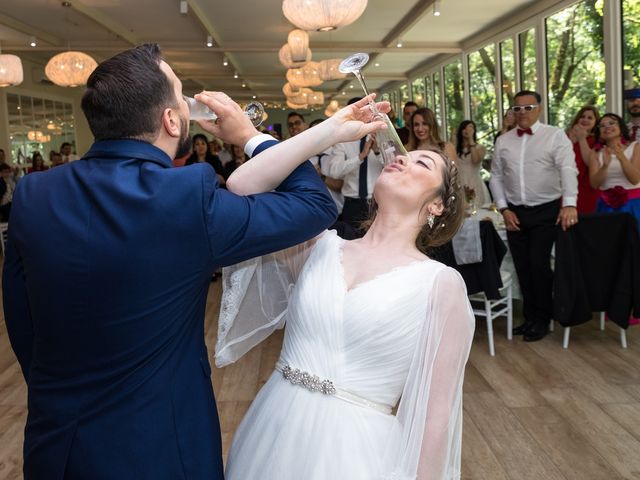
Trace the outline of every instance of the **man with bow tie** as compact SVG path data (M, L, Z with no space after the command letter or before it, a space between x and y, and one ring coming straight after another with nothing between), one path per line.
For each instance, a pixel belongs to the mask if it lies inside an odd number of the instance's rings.
M514 335L523 335L525 341L538 341L548 333L552 312L552 295L553 273L550 266L550 256L556 233L555 225L560 225L565 230L577 223L577 172L571 143L565 133L559 128L543 124L539 120L541 112L541 96L536 92L524 90L516 94L512 108L515 114L517 127L499 137L495 145L490 186L495 201L504 218L509 245L522 291L524 323L514 329Z
M631 141L640 141L640 87L637 87L625 90L624 95L626 102L627 110L632 120L628 124L629 132L631 137Z

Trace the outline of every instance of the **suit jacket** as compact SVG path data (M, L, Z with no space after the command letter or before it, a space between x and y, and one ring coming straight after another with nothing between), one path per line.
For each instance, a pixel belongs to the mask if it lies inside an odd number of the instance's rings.
M218 188L214 170L204 163L175 169L169 156L149 143L133 140L97 141L82 160L24 178L16 190L3 277L4 311L10 339L28 385L28 417L25 431L24 470L25 479L223 479L219 425L210 378L211 371L204 339L204 315L210 277L216 268L293 245L316 235L334 221L337 214L334 203L313 167L307 162L294 171L275 192L243 197ZM276 141L262 143L257 152Z

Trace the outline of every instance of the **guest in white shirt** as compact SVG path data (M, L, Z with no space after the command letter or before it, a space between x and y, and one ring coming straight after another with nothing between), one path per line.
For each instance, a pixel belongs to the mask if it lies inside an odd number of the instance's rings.
M625 90L624 95L626 100L627 110L631 118L631 120L628 125L631 141L640 141L640 87L636 87L631 89Z
M495 145L490 186L494 199L504 218L508 240L523 296L524 323L513 330L515 335L523 334L525 342L540 340L547 334L552 314L552 293L553 273L550 266L551 249L555 239L557 223L565 230L577 223L577 173L572 145L563 130L539 122L541 97L537 92L521 91L515 95L513 109L518 127L499 136Z
M383 159L373 136L368 136L356 141L336 144L332 149L328 157L326 176L331 178L343 180L342 193L344 197L344 202L341 219L361 234L361 225L369 216L369 201L372 197L374 185L383 168ZM357 102L360 98L349 99L348 105Z
M60 148L60 153L62 157L62 163L69 163L73 161L78 160L81 158L72 152L71 149L71 144L67 142L63 142Z

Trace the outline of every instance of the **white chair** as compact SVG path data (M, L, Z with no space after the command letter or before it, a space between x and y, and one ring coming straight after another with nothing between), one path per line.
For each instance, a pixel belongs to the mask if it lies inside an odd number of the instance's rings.
M5 253L5 247L7 239L8 233L8 223L0 223L0 245L3 257L4 257Z
M503 286L500 292L503 296L503 298L496 300L487 299L486 295L482 292L468 296L472 304L480 302L484 304L484 308L473 308L473 312L477 316L486 318L489 349L490 356L495 356L495 350L493 330L493 320L498 317L502 316L506 316L507 320L507 339L512 340L513 309L512 288L512 277L509 272L501 271L501 275Z
M567 349L569 344L570 332L571 327L564 327L563 344L563 348ZM619 326L620 336L621 348L627 348L626 330L620 327ZM605 331L605 312L600 312L599 321L601 331Z

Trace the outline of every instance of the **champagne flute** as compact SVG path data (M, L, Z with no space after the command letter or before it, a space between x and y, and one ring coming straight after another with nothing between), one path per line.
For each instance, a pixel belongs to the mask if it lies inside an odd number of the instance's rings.
M203 103L199 102L193 98L185 96L184 99L187 102L189 109L190 120L212 120L214 121L219 117ZM264 108L262 104L256 101L252 101L247 104L244 109L244 112L248 117L256 128L262 123L264 114Z
M394 126L387 115L379 111L374 101L370 100L370 107L376 120L381 120L386 123L387 129L379 131L375 133L376 141L383 157L385 166L394 162L397 156L406 156L408 154L397 133ZM356 53L342 60L338 68L341 73L353 73L358 80L365 94L368 96L369 92L364 81L361 69L366 65L369 60L369 55L365 53Z

